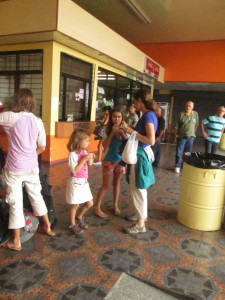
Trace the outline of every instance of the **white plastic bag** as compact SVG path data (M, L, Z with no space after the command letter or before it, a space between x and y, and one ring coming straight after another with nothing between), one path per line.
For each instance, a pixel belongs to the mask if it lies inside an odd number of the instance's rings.
M139 142L137 138L136 139L137 132L135 131L133 131L130 137L126 143L126 145L123 151L122 155L122 159L125 163L130 164L135 164L137 161L137 154L138 142Z

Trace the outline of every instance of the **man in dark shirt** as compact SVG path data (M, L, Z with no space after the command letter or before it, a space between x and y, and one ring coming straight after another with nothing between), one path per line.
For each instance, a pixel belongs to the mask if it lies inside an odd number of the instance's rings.
M160 144L164 133L165 127L165 120L162 115L162 108L159 106L157 106L155 113L157 117L158 121L158 125L157 130L155 136L155 143L153 147L152 145L152 150L155 156L155 160L152 165L158 167L160 158Z

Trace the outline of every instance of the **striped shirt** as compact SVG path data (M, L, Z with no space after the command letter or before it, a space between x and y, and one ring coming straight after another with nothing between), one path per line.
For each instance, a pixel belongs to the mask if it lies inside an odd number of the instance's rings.
M206 125L207 125L207 134L211 137L207 138L207 139L212 142L217 143L221 142L220 141L222 131L225 127L225 119L223 118L219 119L217 115L213 115L215 116L210 116L203 120L202 123Z

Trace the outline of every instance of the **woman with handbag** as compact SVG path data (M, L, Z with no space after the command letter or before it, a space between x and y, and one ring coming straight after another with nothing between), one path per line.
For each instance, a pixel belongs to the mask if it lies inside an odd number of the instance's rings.
M155 104L154 100L150 99L150 93L144 89L139 89L134 95L134 105L137 111L141 111L142 115L135 128L135 130L128 126L125 126L123 130L132 136L136 130L136 137L138 140L137 157L137 161L135 164L131 164L127 166L127 180L130 186L130 191L136 212L136 215L132 216L127 220L133 221L137 221L136 224L124 229L128 233L135 234L143 232L146 232L145 221L147 217L147 203L147 188L155 183L153 170L152 165L152 152L150 146L154 145L155 141L155 134L157 127L157 118L154 112L155 108Z

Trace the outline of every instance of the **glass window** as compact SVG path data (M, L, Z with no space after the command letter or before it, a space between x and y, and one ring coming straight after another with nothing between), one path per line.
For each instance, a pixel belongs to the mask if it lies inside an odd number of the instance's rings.
M90 94L91 87L92 69L92 65L81 61L77 59L64 54L61 54L61 69L60 90L59 113L59 120L66 121L80 121L89 120L90 116L91 100L90 101L91 92Z
M18 69L21 70L42 70L42 53L29 53L25 54L20 54L19 56L19 60Z
M61 64L61 73L63 73L74 76L91 80L92 76L92 65L83 61L74 58L63 53L62 55Z
M15 82L14 76L0 76L0 101L5 104L8 109L10 109L10 105L11 99L14 94L14 90Z
M37 116L41 116L42 112L42 74L22 74L20 77L20 88L26 88L31 89L35 97L36 103L36 114Z
M16 55L14 54L0 54L0 71L16 71Z
M108 87L98 86L98 90L96 106L96 122L97 122L102 119L102 109L105 105L106 106L114 107L115 101L114 103L115 95L115 89L110 88Z
M21 88L27 88L31 89L34 94L36 100L37 106L36 115L41 117L42 113L42 66L43 54L41 50L36 50L32 51L22 51L8 52L0 53L0 101L4 103L9 108L11 99L15 92L16 92Z

